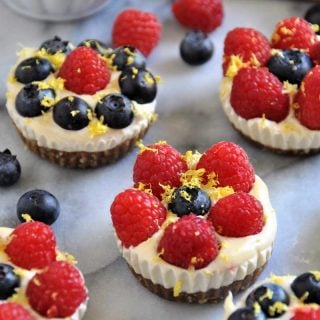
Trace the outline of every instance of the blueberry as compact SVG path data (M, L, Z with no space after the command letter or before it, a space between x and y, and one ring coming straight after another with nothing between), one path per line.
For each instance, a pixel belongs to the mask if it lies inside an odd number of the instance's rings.
M93 39L88 39L79 43L77 47L81 47L84 46L92 48L94 50L100 54L103 55L106 49L106 46L101 41Z
M277 51L277 53L270 58L267 64L269 71L279 78L280 81L288 81L293 84L300 84L307 72L312 69L313 65L312 61L309 56L305 53L301 51L297 50L285 50L283 51Z
M20 83L24 83L25 84L30 83L34 81L39 81L43 80L48 77L50 73L54 71L53 67L47 59L33 57L22 61L17 67L15 71L15 77Z
M0 300L5 300L12 296L16 291L16 290L20 285L20 277L14 272L14 268L8 264L0 263Z
M46 112L50 109L47 103L53 102L56 96L55 91L49 88L47 89L40 89L38 85L30 83L24 86L20 91L16 97L15 103L16 109L19 114L24 117L36 117L42 115L42 112Z
M52 39L46 40L46 41L42 43L39 49L43 49L43 48L50 54L54 54L58 52L64 53L66 54L70 53L72 49L71 48L70 43L71 42L62 40L60 37L56 36Z
M88 104L83 100L77 97L71 96L62 99L55 104L53 108L53 117L55 122L61 127L67 130L81 130L89 124L89 113L93 111Z
M2 152L0 152L0 186L3 187L7 187L12 185L18 181L20 177L21 173L21 169L20 164L16 157L17 156L12 155L10 151L10 150L7 149Z
M142 104L151 102L155 99L157 91L157 84L155 79L151 73L145 69L142 69L133 67L131 68L127 68L123 70L119 78L119 85L122 93L130 99Z
M128 67L145 68L146 64L146 59L144 55L138 50L135 48L131 46L122 46L117 48L108 54L107 57L111 62L111 65L116 67L117 70L123 70Z
M317 5L314 5L308 9L305 15L305 20L306 20L312 24L315 24L320 25L320 6L319 4L315 4ZM320 30L316 32L318 33L316 34L320 34Z
M214 49L212 42L208 36L204 33L200 31L192 31L187 33L185 37L182 41L180 45L180 54L183 60L187 63L191 65L199 65L203 64L208 61L212 57Z
M270 318L278 318L286 312L286 308L289 304L290 300L289 296L283 288L278 285L270 283L267 283L257 288L251 293L249 295L246 300L246 305L251 308L253 308L255 303L259 304L263 312Z
M60 205L56 197L50 193L44 190L32 190L23 194L18 201L17 206L17 216L21 222L25 222L24 214L28 214L33 220L38 221L45 223L49 225L53 224L59 216L60 212Z
M239 309L232 313L228 318L228 320L265 320L267 319L264 313L260 312L260 313L255 312L255 310L247 307L245 307L240 309Z
M186 215L190 213L193 213L197 215L202 215L206 214L209 210L211 206L211 201L209 197L206 192L201 189L197 187L191 187L185 186L178 188L174 191L171 202L168 205L168 209L180 216Z
M98 119L103 118L103 123L107 125L108 127L118 129L124 128L130 125L133 119L133 114L131 101L126 97L120 94L109 94L101 99L97 104L95 111Z
M320 305L320 280L319 275L317 278L314 273L308 272L304 273L297 277L295 279L291 285L292 290L299 299L302 298L304 303L315 303L319 305Z

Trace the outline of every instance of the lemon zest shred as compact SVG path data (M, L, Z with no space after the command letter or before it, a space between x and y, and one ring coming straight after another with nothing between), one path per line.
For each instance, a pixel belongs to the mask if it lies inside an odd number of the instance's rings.
M151 186L150 184L146 184L142 182L139 182L137 188L138 190L143 191L149 194L153 194L152 191Z
M201 155L197 150L193 152L190 150L188 150L183 156L183 158L187 163L188 168L193 169L195 169L196 166L201 156Z
M53 65L55 69L59 69L62 65L65 60L65 54L61 52L58 52L54 54L49 54L47 50L44 48L42 48L34 53L34 56L37 58L43 58L49 60L49 62Z
M165 203L170 203L172 201L173 197L173 195L175 188L170 186L171 185L164 185L160 184L163 190L163 193L161 195L162 201Z
M190 169L183 173L182 174L180 178L182 185L192 187L200 187L201 189L203 177L204 173L205 175L205 170L204 168L200 168L200 169L193 170L195 169Z
M93 138L100 135L104 134L108 131L108 127L101 121L97 119L93 119L89 121L88 129L90 133L90 137Z
M77 261L74 256L70 254L67 252L61 252L59 251L57 255L57 260L60 261L65 261L69 263L75 265L73 264L77 264Z
M237 74L240 69L249 65L249 63L244 63L242 57L238 55L231 55L229 65L226 72L226 77L233 79L236 74Z
M30 215L31 214L25 213L24 212L21 216L24 220L26 222L32 222L33 220Z
M176 282L173 289L173 295L174 297L178 297L180 295L182 286L182 282L178 280L177 282L176 280Z

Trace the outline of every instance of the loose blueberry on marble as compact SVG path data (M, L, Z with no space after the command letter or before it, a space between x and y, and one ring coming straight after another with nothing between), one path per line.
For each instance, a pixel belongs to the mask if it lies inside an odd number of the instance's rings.
M157 84L155 79L153 75L148 70L134 67L130 67L132 68L127 68L123 70L119 78L119 85L122 93L130 99L135 101L141 104L143 104L151 102L155 99L157 91Z
M15 78L21 83L27 84L32 82L35 81L39 81L43 80L48 77L50 73L54 71L53 67L47 59L32 57L22 61L17 67L15 71Z
M106 49L107 49L105 44L98 40L94 39L88 39L79 43L77 47L81 47L84 46L92 48L94 50L100 54L103 55Z
M22 195L18 201L17 206L17 215L20 221L23 222L26 220L24 214L28 214L34 221L39 221L49 225L53 224L56 221L60 214L60 205L56 197L52 194L47 191L43 190L36 189L27 192Z
M257 288L252 292L249 295L246 300L246 305L251 308L253 308L255 303L259 304L262 310L268 317L273 318L277 318L282 316L286 311L286 306L288 306L290 302L289 296L283 288L278 285L270 283L267 283ZM274 308L275 303L284 307L285 308Z
M10 150L7 149L2 152L0 152L0 186L3 187L7 187L12 185L18 181L20 177L21 173L21 167L19 162L15 156L11 154Z
M265 320L267 319L265 315L261 312L257 314L253 309L246 307L237 310L231 314L228 318L228 320Z
M314 5L308 9L305 15L305 20L306 20L312 24L320 25L320 6L319 4L315 4L317 5ZM319 30L315 33L320 34L320 30Z
M303 302L307 304L310 303L315 303L320 305L320 279L319 275L317 276L311 272L307 272L302 274L295 278L295 279L291 285L292 290L299 299L303 297Z
M14 268L8 264L0 263L0 300L4 300L9 298L10 297L14 294L16 289L20 286L20 277L14 272Z
M213 46L212 42L208 36L204 33L200 31L192 31L187 33L185 37L182 41L180 45L180 54L183 60L187 63L191 65L199 65L203 64L208 61L212 57L213 53Z
M103 117L103 123L107 125L107 126L111 128L118 129L124 128L130 125L133 119L132 103L128 98L123 95L119 94L109 94L98 101L95 111L98 119L102 119L100 118Z
M19 114L24 117L36 117L42 115L43 112L47 112L50 108L50 106L54 101L56 95L54 90L50 88L44 89L40 89L38 85L30 83L24 86L20 91L16 97L15 103L16 109Z
M131 46L122 46L115 49L108 54L107 57L111 62L112 66L116 67L117 70L123 70L128 67L145 68L146 64L146 59L144 55L137 49Z
M299 50L286 50L282 51L278 50L269 60L267 64L269 71L279 78L280 81L288 81L292 84L300 84L307 72L312 69L313 65L312 61L309 56L305 53Z
M47 40L40 45L39 49L44 49L50 54L55 54L59 52L67 54L71 52L72 49L71 48L70 43L71 42L62 40L60 37L56 36L54 38Z
M70 96L62 99L55 104L53 108L53 117L55 122L61 127L67 130L81 130L89 124L89 114L93 111L90 107L85 101L80 98L72 96Z
M183 186L176 189L173 194L171 202L168 205L169 210L175 213L180 217L188 214L193 213L197 215L202 215L206 214L209 210L211 206L211 201L209 197L206 192L201 189L197 187L191 187Z

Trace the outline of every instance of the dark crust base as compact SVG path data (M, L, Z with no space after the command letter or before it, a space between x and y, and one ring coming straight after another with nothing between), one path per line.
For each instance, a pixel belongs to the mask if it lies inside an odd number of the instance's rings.
M129 140L127 140L113 148L105 151L97 152L86 152L82 151L76 152L71 152L61 151L44 147L39 146L36 140L32 140L25 138L16 126L16 128L20 136L28 148L32 151L37 154L42 158L49 160L51 162L67 168L82 169L94 168L115 162L120 158L127 154L136 144L136 142L140 139L145 135L149 128L150 122L147 127L139 132L139 134Z
M145 287L155 294L161 297L169 300L182 302L187 303L194 303L198 304L211 303L217 303L225 299L230 291L234 294L236 294L246 289L252 285L263 271L266 265L265 263L262 267L256 269L253 273L246 276L243 280L239 280L235 281L229 285L221 287L217 289L211 289L206 292L198 292L190 294L191 293L181 292L178 297L174 297L173 292L173 288L165 288L161 285L155 284L150 280L143 277L135 272L130 265L129 268L138 281Z

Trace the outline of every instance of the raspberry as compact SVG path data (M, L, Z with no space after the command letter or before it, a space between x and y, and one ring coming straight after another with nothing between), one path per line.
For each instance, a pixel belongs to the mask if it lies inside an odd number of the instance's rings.
M20 225L11 233L9 242L6 247L5 250L9 257L11 262L20 267L27 269L37 268L38 269L44 268L52 262L56 260L56 243L55 236L51 228L45 224L40 222L28 222Z
M104 89L110 81L110 74L106 62L102 60L96 51L88 47L80 47L75 49L68 55L59 72L59 76L65 80L65 87L69 90L78 94L94 94L98 91Z
M279 122L286 118L289 112L289 98L287 94L283 93L283 85L281 81L266 68L253 68L249 67L240 69L237 75L234 77L233 82L230 101L233 108L236 113L243 118L250 119L257 117L264 117L273 121Z
M236 55L241 57L243 62L251 62L252 65L254 65L256 60L260 63L261 66L265 66L271 55L271 49L269 41L263 34L256 30L251 28L236 28L227 33L224 43L224 53L223 70L225 75L228 68L231 56Z
M74 314L76 310L87 298L87 293L82 275L80 273L74 266L66 262L61 261L57 261L49 265L44 272L36 274L31 280L27 286L26 293L29 302L33 309L43 316L51 318L62 318L69 317Z
M119 14L116 19L113 26L112 35L112 42L114 47L117 47L125 45L133 46L140 51L147 57L151 52L157 45L159 41L162 28L161 24L156 15L151 13L138 10L134 9L126 9Z
M33 320L33 319L27 310L26 310L20 305L16 303L12 302L5 302L0 304L0 320Z
M181 185L180 178L181 174L187 170L187 163L179 152L171 146L165 143L156 143L145 148L138 156L135 163L133 171L133 180L136 185L141 182L151 187L153 194L159 198L163 192L161 185L169 185L172 187L178 187Z
M255 180L254 170L244 150L239 146L231 142L226 142L222 141L210 147L201 157L197 165L197 169L204 168L206 171L207 175L214 173L218 181L218 186L222 187L231 186L236 191L242 191L246 192L250 191Z
M221 25L224 15L223 9L223 5L221 0L176 0L172 5L172 11L178 21L182 25L191 29L199 30L203 32L207 33L211 32Z
M135 246L146 240L159 230L160 227L165 220L167 212L166 208L161 203L156 197L143 191L132 189L127 189L115 198L111 206L111 214L113 223L118 237L125 247Z
M296 309L294 313L294 316L289 320L320 320L320 308L307 307L303 307L305 308Z
M162 237L159 243L158 250L159 253L162 258L169 263L185 269L192 267L199 269L206 266L215 259L219 251L219 246L218 241L214 233L214 228L210 222L191 213L190 215L184 216L176 222L171 224L166 228Z
M296 100L298 107L296 111L296 115L300 122L306 127L312 130L320 130L320 103L319 99L320 91L319 83L320 79L320 66L316 66L306 75L296 96Z
M212 208L209 213L208 218L212 223L216 231L221 235L229 237L243 237L259 233L262 229L264 224L263 208L260 202L252 196L244 192L238 192L220 199Z
M279 49L300 49L305 50L308 52L311 48L317 41L317 36L313 29L311 24L305 20L299 17L290 17L281 21L277 24L274 32L272 36L272 47Z

